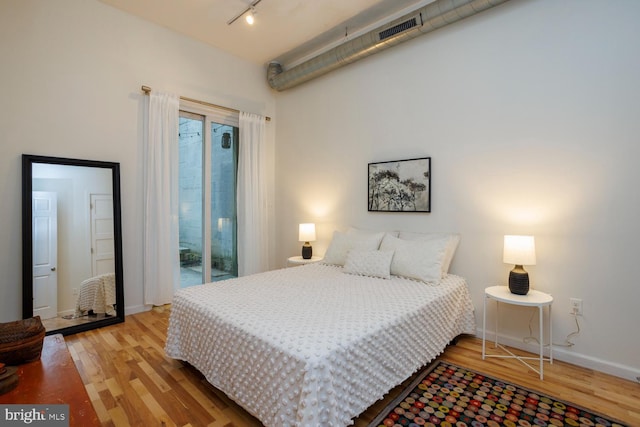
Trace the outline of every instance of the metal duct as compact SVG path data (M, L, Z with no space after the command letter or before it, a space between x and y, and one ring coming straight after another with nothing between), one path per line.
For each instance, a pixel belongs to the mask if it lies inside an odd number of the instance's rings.
M379 52L403 42L463 19L505 2L509 0L437 0L426 6L332 49L285 71L279 63L275 62L270 63L267 70L267 79L271 87L276 90L281 91L291 88L325 74L333 70Z

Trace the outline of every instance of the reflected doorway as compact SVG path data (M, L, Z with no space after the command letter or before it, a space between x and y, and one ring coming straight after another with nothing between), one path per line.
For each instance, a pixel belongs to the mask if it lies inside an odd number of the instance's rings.
M57 193L49 191L32 191L32 218L33 248L33 316L40 316L42 320L58 317L57 251L58 246L57 235Z

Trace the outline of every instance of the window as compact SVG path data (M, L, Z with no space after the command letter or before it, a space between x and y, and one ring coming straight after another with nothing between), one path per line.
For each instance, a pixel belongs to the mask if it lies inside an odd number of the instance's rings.
M181 273L181 287L221 280L237 276L237 255L236 184L238 153L238 115L185 102L181 102L179 130L179 250Z

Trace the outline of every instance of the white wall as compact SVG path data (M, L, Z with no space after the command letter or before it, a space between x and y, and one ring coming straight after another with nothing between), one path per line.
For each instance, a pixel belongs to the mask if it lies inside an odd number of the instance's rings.
M0 273L0 322L21 318L21 170L20 155L24 153L120 162L121 170L125 305L128 313L143 309L142 272L142 148L144 96L139 92L142 85L250 112L274 116L274 97L266 84L263 68L129 15L95 0L23 0L0 2L0 141ZM275 126L267 125L272 161Z
M559 343L576 328L569 314L569 297L584 299L584 316L580 318L581 331L572 348L556 347L556 357L634 379L640 372L639 310L640 284L636 275L640 226L639 114L640 84L640 3L632 0L596 1L521 0L512 2L348 66L309 83L277 95L277 207L278 259L283 266L287 256L298 255L297 223L316 222L318 235L313 254L323 254L333 231L353 225L375 229L460 232L463 238L451 269L469 280L478 324L481 328L483 291L486 286L505 283L511 267L502 263L503 234L532 234L536 236L538 264L528 268L534 288L554 294L553 312L554 342ZM432 214L367 213L367 162L432 156ZM521 347L532 312L528 309L508 308L502 310L505 336ZM537 336L536 317L532 328Z

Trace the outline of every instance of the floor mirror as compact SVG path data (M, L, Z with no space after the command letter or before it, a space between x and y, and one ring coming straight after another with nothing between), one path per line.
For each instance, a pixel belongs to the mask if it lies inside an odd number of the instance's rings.
M22 159L22 210L23 262L23 319L39 315L48 335L58 333L67 335L124 321L124 303L122 257L122 240L119 163L91 160L51 157L23 154Z

